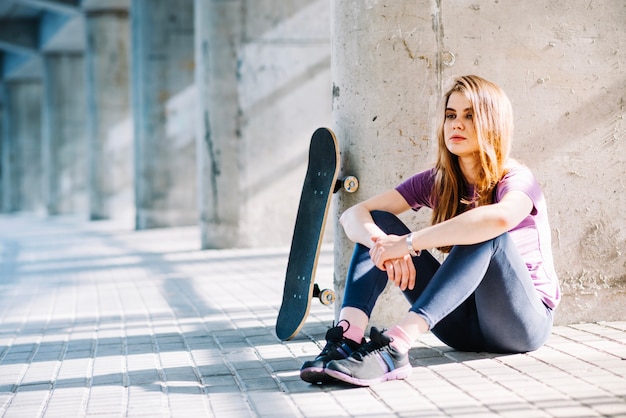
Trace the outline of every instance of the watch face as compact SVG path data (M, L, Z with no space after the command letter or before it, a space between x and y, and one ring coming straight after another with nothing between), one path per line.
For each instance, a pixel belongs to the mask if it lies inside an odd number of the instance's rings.
M406 238L406 242L409 253L412 257L414 257L418 255L414 249L413 247L412 240L413 233L410 233Z

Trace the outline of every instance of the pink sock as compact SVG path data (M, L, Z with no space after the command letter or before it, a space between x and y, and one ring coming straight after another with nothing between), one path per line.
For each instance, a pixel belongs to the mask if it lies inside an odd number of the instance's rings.
M364 329L358 327L349 323L349 321L342 319L336 324L343 328L344 332L343 336L346 338L351 340L360 344L363 338L365 333Z
M390 345L394 348L399 352L403 354L408 352L412 345L412 338L400 327L396 325L383 333L392 339Z

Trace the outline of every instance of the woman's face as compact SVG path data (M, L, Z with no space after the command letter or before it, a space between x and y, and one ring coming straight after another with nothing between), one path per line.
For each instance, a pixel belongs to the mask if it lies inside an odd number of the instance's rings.
M459 157L465 157L475 155L479 150L479 146L473 120L473 111L472 106L468 99L460 92L453 92L449 97L445 112L444 131L444 136L447 149L453 154Z

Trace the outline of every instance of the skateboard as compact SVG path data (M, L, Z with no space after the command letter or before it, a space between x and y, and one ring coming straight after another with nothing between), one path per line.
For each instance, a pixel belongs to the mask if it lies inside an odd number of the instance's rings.
M325 305L331 305L335 299L335 293L329 289L320 289L315 282L315 274L327 216L332 194L342 189L354 193L358 188L358 180L353 175L337 180L340 163L338 144L334 134L329 128L319 128L313 133L310 144L307 169L300 199L288 261L286 272L282 303L276 323L276 334L282 340L290 340L298 334L308 315L313 297L317 298Z

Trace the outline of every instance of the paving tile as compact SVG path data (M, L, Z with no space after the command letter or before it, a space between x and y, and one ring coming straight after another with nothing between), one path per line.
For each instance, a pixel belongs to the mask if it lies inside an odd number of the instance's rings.
M31 385L24 385L19 387L11 401L10 406L4 416L9 417L15 416L15 417L38 416L43 409L48 398L51 385L49 384L35 384Z
M243 394L230 392L224 393L212 393L208 395L209 401L210 409L214 416L219 417L227 417L244 418L257 416L252 410L250 404L247 399Z
M329 393L296 393L291 395L291 398L297 407L298 411L302 416L309 417L349 417L348 413L344 410L334 397Z
M456 352L428 333L420 337L409 353L414 374L405 381L394 381L368 388L354 388L344 384L312 385L299 380L300 364L316 356L324 345L324 335L334 319L334 309L313 301L309 317L299 335L291 341L281 343L274 333L288 248L198 251L197 227L134 231L118 227L114 222L91 223L69 217L43 219L22 215L0 218L1 241L11 239L19 250L12 268L0 267L0 416L134 416L323 417L346 416L440 417L527 417L626 416L626 321L619 321L556 327L546 346L532 353L513 355ZM332 287L332 246L323 246L317 279Z
M351 416L364 416L366 415L379 417L392 416L393 414L391 407L381 402L372 390L363 388L345 388L334 391L332 395L345 411Z
M77 381L75 385L70 385L67 387L56 387L51 395L48 403L45 407L44 416L49 417L61 417L80 416L82 415L85 391L84 387L86 383Z

